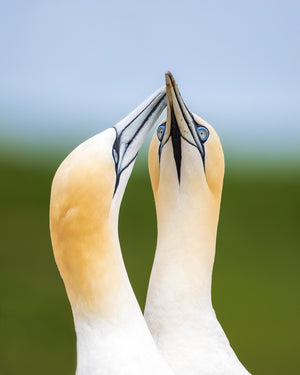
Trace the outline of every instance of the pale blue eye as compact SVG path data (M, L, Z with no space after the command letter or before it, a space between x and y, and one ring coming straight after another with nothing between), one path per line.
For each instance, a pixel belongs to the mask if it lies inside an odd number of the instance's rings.
M209 133L208 129L206 127L200 126L198 127L197 128L197 132L201 140L204 142L208 139Z
M162 140L165 130L165 125L160 125L157 130L157 136L160 141Z
M114 149L112 151L113 153L113 157L116 165L117 164L118 164L119 157L118 156L118 152Z

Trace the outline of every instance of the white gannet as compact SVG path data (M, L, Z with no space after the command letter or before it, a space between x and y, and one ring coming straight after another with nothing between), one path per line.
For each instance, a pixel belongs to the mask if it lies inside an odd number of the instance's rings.
M158 235L156 252L148 289L145 311L145 318L156 343L169 364L178 375L245 375L249 373L241 364L233 351L225 334L215 315L211 300L211 284L215 250L217 228L224 172L224 158L221 143L214 129L198 116L191 113L184 104L173 76L168 71L166 75L167 95L167 119L159 126L151 142L149 153L149 168L157 215Z
M87 140L70 153L57 170L52 185L50 207L50 225L52 244L56 262L65 286L72 309L77 337L77 375L116 374L120 375L155 374L171 375L173 373L159 352L148 329L130 284L122 258L118 236L118 219L120 203L138 151L150 129L166 106L165 88L159 90L123 120L111 128Z

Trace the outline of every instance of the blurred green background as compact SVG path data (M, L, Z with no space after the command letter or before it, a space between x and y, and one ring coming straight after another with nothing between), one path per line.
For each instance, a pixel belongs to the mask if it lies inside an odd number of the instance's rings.
M266 163L259 165L245 160L236 164L233 158L229 158L225 177L213 280L213 301L217 315L239 358L253 374L297 374L300 365L299 350L299 312L300 254L299 250L300 174L294 163ZM40 163L31 161L27 154L19 154L19 160L2 156L0 164L1 230L0 275L1 296L0 307L0 374L74 374L76 360L75 337L70 306L52 254L48 225L49 196L52 179L63 153L59 150L56 156ZM145 157L141 156L137 161L123 200L120 216L120 239L127 270L142 309L145 301L146 290L155 248L156 234L155 210Z
M298 374L300 367L299 351L300 221L300 25L299 20L300 2L295 0L212 0L154 0L147 2L135 0L118 1L48 0L0 1L0 375L74 374L76 361L75 336L70 306L52 254L48 224L48 210L51 182L58 165L71 150L84 140L116 123L164 83L164 72L171 69L187 106L214 126L221 139L226 159L226 169L213 278L213 302L218 317L236 353L252 374ZM146 163L147 148L145 144L129 182L121 208L119 232L126 266L140 305L144 306L147 285L154 253L156 238L155 212Z

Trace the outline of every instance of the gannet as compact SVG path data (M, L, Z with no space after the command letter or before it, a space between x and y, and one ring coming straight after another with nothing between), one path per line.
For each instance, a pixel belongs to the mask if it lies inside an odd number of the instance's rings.
M166 75L167 95L167 119L159 125L150 145L149 154L149 169L156 207L158 232L156 252L148 289L144 316L155 340L168 363L177 374L196 375L245 375L249 373L242 365L233 351L225 334L215 315L211 299L211 284L216 242L216 237L224 172L224 158L221 143L214 129L206 122L188 110L183 101L173 77L169 71Z
M50 226L53 249L56 262L65 286L72 310L77 338L77 375L116 374L120 375L155 374L171 375L172 372L159 352L148 329L130 284L122 258L118 235L118 219L120 203L138 151L150 129L166 106L165 87L156 92L128 116L113 127L108 129L84 142L71 152L58 168L52 184L50 207Z

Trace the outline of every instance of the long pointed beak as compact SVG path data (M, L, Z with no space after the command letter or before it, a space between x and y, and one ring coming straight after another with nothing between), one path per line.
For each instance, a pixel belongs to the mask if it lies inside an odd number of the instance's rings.
M174 155L179 181L180 181L181 150L181 138L183 138L190 143L189 138L190 138L189 133L190 133L204 161L205 150L204 149L203 144L200 140L197 134L197 125L192 114L188 109L185 104L178 89L176 81L170 72L166 72L165 77L166 81L167 103L167 124L170 124L170 133L172 140Z
M179 91L178 86L172 74L168 71L165 75L166 84L167 98L168 114L171 114L170 110L173 109L174 114L177 120L180 125L180 129L183 134L186 130L184 125L180 124L184 121L186 125L194 122L192 115L186 106L183 100Z
M143 143L148 133L166 106L166 91L164 86L154 93L126 117L114 126L116 133L116 138L113 145L112 154L115 163L116 179L114 194L116 192L122 172L135 160L139 150Z
M177 98L177 94L176 89L179 92L175 81L171 73L167 72L165 75L167 96L167 122L166 127L170 137L173 149L173 153L177 172L178 181L180 182L181 172L181 161L182 157L181 146L181 131L179 127L179 124L182 120L178 118L183 115Z

